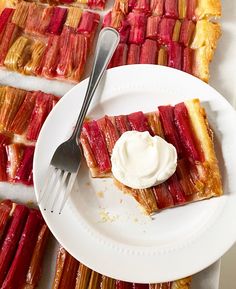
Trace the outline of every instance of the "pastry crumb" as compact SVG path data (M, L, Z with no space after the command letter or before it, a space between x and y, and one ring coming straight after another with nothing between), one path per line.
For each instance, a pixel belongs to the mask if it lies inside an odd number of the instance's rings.
M100 191L101 192L97 192L96 195L100 198L104 198L104 192Z
M118 215L111 216L111 214L104 209L103 210L99 212L100 217L102 222L113 222L117 220L119 218Z

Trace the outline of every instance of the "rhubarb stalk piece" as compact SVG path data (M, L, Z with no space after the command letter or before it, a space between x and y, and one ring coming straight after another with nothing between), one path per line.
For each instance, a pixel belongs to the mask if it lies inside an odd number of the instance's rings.
M2 12L0 16L0 42L1 40L3 35L6 28L7 24L11 19L14 11L14 9L10 8L5 8Z
M92 150L98 164L101 173L102 172L106 172L110 171L111 165L109 156L104 138L99 129L98 125L96 121L93 121L89 122L85 122L82 130L87 137Z
M203 154L201 151L199 151L200 146L198 145L197 147L198 141L195 137L192 130L190 121L187 109L184 103L180 103L174 106L174 119L176 127L177 127L179 136L184 148L185 148L187 155L195 161L203 162L204 161Z
M115 289L115 280L111 278L104 276L102 276L101 287L101 289Z
M37 238L37 241L34 249L33 254L28 271L26 278L26 286L29 288L36 288L39 282L41 275L42 267L42 263L44 255L44 253L46 245L49 235L50 232L46 224L44 224L41 229Z
M181 70L182 68L182 55L183 49L181 45L179 43L175 42L170 42L168 46L168 66L174 68Z
M25 29L26 20L28 16L29 11L30 3L23 1L18 4L17 5L12 18L12 22L21 28Z
M92 170L96 168L97 168L98 165L95 157L92 150L87 137L85 133L83 131L81 134L80 141L84 149L84 155L89 168Z
M133 288L131 289L149 289L149 284L143 284L133 283Z
M2 238L8 223L10 217L10 213L12 209L13 205L11 201L10 200L0 201L0 242Z
M172 37L172 41L177 42L179 41L180 34L181 24L182 26L181 21L177 20L176 20L174 28Z
M51 20L47 29L47 32L54 35L58 35L61 33L64 23L66 20L67 13L67 9L58 7L54 7L53 10L53 12Z
M115 287L115 289L132 289L133 285L132 287L132 283L130 283L122 281L116 280Z
M91 9L96 9L103 10L105 7L106 1L104 0L88 0L88 7Z
M182 70L190 74L194 73L193 72L193 64L194 50L190 49L192 48L186 47L185 47L183 51L183 59Z
M178 7L179 19L185 19L186 17L187 9L187 5L189 1L187 0L178 0Z
M134 130L142 132L147 131L152 135L153 135L153 132L151 130L150 126L149 126L147 117L143 114L144 113L140 111L128 115L127 117L130 124L132 130Z
M7 25L4 33L2 39L0 46L0 66L4 65L3 64L8 51L12 44L15 40L17 37L19 30L18 26L16 24L9 22Z
M157 42L153 40L149 39L146 39L141 48L140 59L140 64L156 64L157 52Z
M40 35L45 35L46 32L52 17L54 11L52 7L46 7L39 5L35 3L30 3L28 16L26 21L25 30L26 33L42 36Z
M21 163L18 168L15 176L15 180L16 182L20 182L26 185L31 185L33 184L32 179L32 175L31 177L32 171L33 161L34 151L34 147L32 146L27 146L25 149L23 154Z
M146 38L148 38L156 40L158 36L158 30L159 24L161 20L161 17L159 16L151 16L147 18L147 25L146 34Z
M179 156L180 155L182 154L182 148L181 146L179 137L177 132L176 129L174 121L174 108L171 106L160 106L158 107L160 118L164 132L165 138L168 142L175 146L175 147Z
M185 46L190 46L190 45L192 42L192 38L195 30L195 26L194 22L190 20L184 19L182 23L181 29L179 42L183 44Z
M0 250L0 284L1 288L7 274L11 265L13 259L18 246L18 243L20 239L29 211L27 207L23 205L17 205L14 211L11 222L4 239ZM19 267L23 266L22 265L21 263ZM10 288L12 287L7 287Z
M65 25L70 27L74 29L76 29L78 26L81 19L82 13L82 9L77 7L69 7L68 10L67 18L65 24Z
M30 43L31 43L30 39L24 36L20 36L14 43L9 50L7 54L5 59L4 64L8 69L15 71L22 72L25 64L28 62L30 53Z
M119 137L119 134L115 126L108 116L106 116L96 121L99 127L101 132L103 133L110 156L111 154L115 144Z
M177 171L177 175L184 192L187 197L190 195L190 196L197 192L197 188L195 185L194 179L192 178L191 173L189 173L191 170L191 164L186 160L188 159L180 159L179 161L178 159Z
M60 246L57 257L56 266L56 270L52 287L54 289L58 289L60 285L60 282L63 276L63 272L65 264L65 261L68 254L69 256L69 254L64 248Z
M154 195L156 199L157 205L158 208L161 209L172 207L174 206L174 202L173 198L171 194L168 190L165 183L164 183L154 187L153 188Z
M82 17L80 23L78 27L77 32L89 37L90 37L97 28L100 18L99 14L87 11L84 11L82 15Z
M148 0L137 0L134 6L133 10L136 11L147 14L150 12L150 1Z
M128 48L127 44L123 43L119 43L113 56L110 62L109 67L110 68L125 65L127 61L127 56Z
M168 62L168 53L166 47L161 47L159 50L158 55L158 59L157 64L165 66L167 66Z
M28 140L34 141L37 140L38 135L45 120L52 108L53 96L50 94L46 94L40 91L34 93L36 99L35 104L29 123L26 136Z
M171 194L174 201L174 204L183 204L187 201L186 200L185 194L181 185L179 181L176 173L174 173L167 181L167 185L168 189Z
M187 19L191 20L195 20L196 16L195 18L195 11L197 6L197 2L199 1L195 0L188 0L187 11Z
M83 289L88 288L89 283L91 274L91 269L82 264L80 264L78 270L77 274L76 281L75 289Z
M115 11L121 11L124 15L128 14L129 8L129 1L127 0L115 0L114 6L113 7Z
M9 126L10 127L12 122L22 103L26 94L26 92L22 90L10 87L7 87L5 96L4 101L1 107L0 114L0 129L9 130Z
M162 44L167 44L172 41L172 37L175 24L176 20L175 19L163 18L162 18L159 24L159 26L158 41Z
M165 16L168 17L174 18L177 19L179 15L178 14L178 0L165 0Z
M160 137L164 138L164 134L160 119L159 118L157 113L155 111L154 113L150 113L146 115L148 123L149 126L154 135L160 136Z
M151 0L150 3L150 7L153 15L162 16L163 16L164 12L164 0Z
M30 58L24 67L24 73L28 75L36 75L36 72L40 64L45 51L46 47L45 43L39 40L37 40L31 45L30 50Z
M4 145L0 145L0 160L1 158L0 167L0 181L2 182L7 181L7 175L6 171L7 165L7 159L6 150Z
M91 274L89 283L88 288L89 289L100 289L101 277L102 276L98 273L94 271L92 271Z
M129 37L129 43L137 44L141 44L144 42L145 38L146 30L146 26L147 18L145 14L143 13L138 13L131 12L128 16L128 22L129 22L131 27Z
M121 115L119 116L115 116L115 123L118 130L120 134L123 134L124 132L132 130L132 129L128 120L127 116L125 115Z
M140 61L140 49L141 51L140 45L134 44L130 44L129 46L127 58L127 64L138 64Z
M29 214L23 231L20 239L16 254L9 270L1 288L4 289L14 288L17 283L19 288L24 284L29 266L37 240L38 235L43 223L42 216L38 210L31 210Z
M14 182L16 175L17 169L19 168L23 154L24 150L24 146L22 144L16 143L14 144L12 144L6 145L7 159L6 171L7 173L7 180L10 182Z

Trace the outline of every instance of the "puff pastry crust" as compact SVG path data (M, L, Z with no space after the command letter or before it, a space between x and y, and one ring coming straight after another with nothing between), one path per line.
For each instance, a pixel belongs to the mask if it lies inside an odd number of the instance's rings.
M221 16L222 7L221 5L221 1L219 0L198 0L198 4L196 9L195 12L196 16L198 19L207 18L213 18L211 17L217 18Z

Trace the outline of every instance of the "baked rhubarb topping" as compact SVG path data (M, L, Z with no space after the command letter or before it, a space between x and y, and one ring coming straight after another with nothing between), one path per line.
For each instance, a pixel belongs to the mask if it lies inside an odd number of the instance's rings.
M84 72L89 54L93 48L94 37L97 31L100 18L99 14L91 11L84 11L78 7L70 7L64 8L55 6L51 7L34 3L24 1L20 1L14 8L5 8L0 15L0 66L5 67L10 70L30 75L45 77L49 79L55 79L65 80L73 82L79 82ZM99 5L96 1L94 3L90 3L92 6L101 5L103 1L99 1Z
M166 65L170 67L184 71L198 77L207 82L209 79L209 66L216 48L216 44L221 34L220 24L212 22L212 16L219 17L221 13L221 6L218 0L214 4L209 0L204 1L188 0L149 0L132 1L124 0L116 0L112 10L104 17L103 26L110 26L116 29L120 34L122 46L117 47L116 61L109 66L111 67L128 64L153 64ZM128 56L126 57L127 44L128 46Z
M223 193L217 160L215 155L211 132L208 125L204 109L200 104L199 99L192 99L175 105L159 106L157 111L145 114L141 112L132 113L126 116L124 115L112 117L106 116L98 120L86 121L83 127L83 132L81 136L81 143L88 166L93 177L113 177L115 183L123 192L131 194L149 215L162 209L184 204L193 201L205 199L215 196L219 196ZM134 189L134 187L128 186L114 178L111 166L110 157L114 158L113 154L113 150L120 153L122 152L121 148L114 148L118 139L120 145L120 136L126 132L131 130L143 132L148 132L152 135L158 135L163 138L175 147L178 157L177 167L176 172L163 183L150 188L140 189ZM126 147L126 156L122 158L122 168L130 150ZM133 163L130 159L128 168ZM128 178L128 172L124 175ZM137 142L135 142L135 147L137 146Z
M61 246L58 251L57 259L53 284L52 289L117 289L169 289L173 288L180 289L190 289L192 278L190 277L184 278L176 281L164 283L154 284L143 284L133 283L116 280L100 274L90 269L75 259Z
M58 97L38 91L27 91L10 87L0 86L0 93L0 156L1 160L0 167L0 181L11 182L13 183L18 182L28 185L33 185L32 170L32 166L34 151L34 146L42 126L47 116L58 101Z

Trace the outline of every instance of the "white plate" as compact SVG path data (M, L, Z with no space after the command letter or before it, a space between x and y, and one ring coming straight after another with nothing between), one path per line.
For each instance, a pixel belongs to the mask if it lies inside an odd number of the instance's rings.
M236 190L236 181L235 177L236 169L236 137L235 133L236 115L234 110L224 98L212 88L196 78L177 70L159 66L149 65L134 65L115 68L107 72L105 80L99 88L91 107L88 117L97 118L107 114L112 115L130 113L139 110L146 112L155 110L157 106L162 104L177 103L190 98L199 97L207 111L211 125L215 133L216 148L223 178L225 196L177 208L164 211L152 218L143 215L133 199L116 189L110 180L91 179L87 167L83 164L78 177L78 181L61 215L41 211L50 229L61 244L75 257L90 268L113 278L144 283L161 282L178 279L197 272L207 267L223 255L232 245L236 239L236 212L235 208ZM46 175L48 165L55 148L70 135L77 116L80 109L87 84L86 79L63 97L47 119L42 129L37 143L34 161L34 175L35 187L37 196L42 188Z

